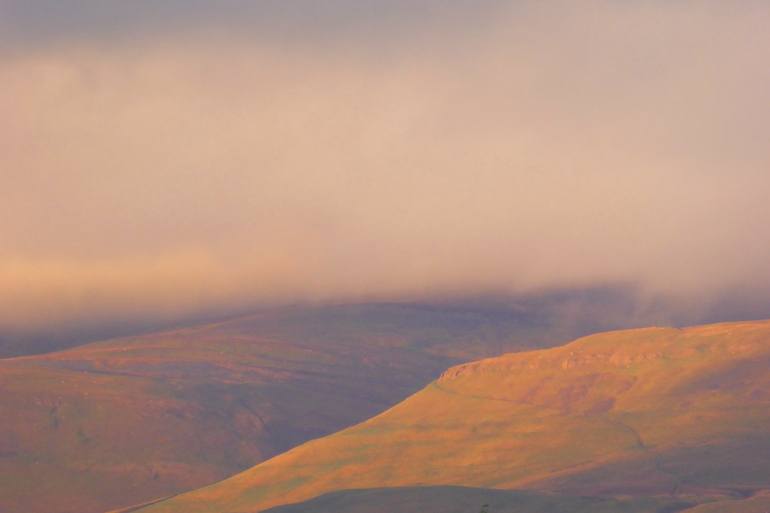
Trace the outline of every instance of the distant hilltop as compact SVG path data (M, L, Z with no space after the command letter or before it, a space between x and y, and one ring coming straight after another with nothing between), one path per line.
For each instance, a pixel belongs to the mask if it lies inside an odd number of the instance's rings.
M623 497L623 504L605 504L594 511L694 511L748 511L739 508L762 503L770 486L770 321L708 325L683 329L651 328L610 332L586 337L562 347L507 355L453 367L426 388L386 412L356 426L300 446L222 482L138 510L144 513L238 513L314 499L304 510L298 505L285 511L325 511L311 508L325 494L353 489L384 489L396 487L435 487L434 492L449 485L482 489L525 490L563 499L560 507L569 508L575 496ZM400 511L418 511L399 501ZM382 511L372 505L355 511ZM328 496L339 502L341 494Z

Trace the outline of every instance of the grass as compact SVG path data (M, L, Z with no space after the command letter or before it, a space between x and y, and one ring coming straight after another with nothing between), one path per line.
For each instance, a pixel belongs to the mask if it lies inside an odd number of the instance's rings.
M706 326L681 330L660 328L617 332L584 338L560 348L508 355L451 368L442 378L390 410L359 425L303 445L222 482L143 509L144 513L251 512L287 503L304 501L336 490L397 487L458 485L483 488L526 489L564 494L648 498L667 496L678 500L703 502L732 499L739 487L770 489L770 394L770 321Z
M477 513L484 511L491 513L673 513L689 507L689 503L663 498L623 499L569 496L532 492L444 486L354 490L334 492L302 503L272 508L264 513L391 513L396 511L400 513Z
M423 310L402 306L294 309L150 335L99 342L56 353L0 360L0 511L4 513L52 513L86 513L97 513L170 495L217 481L313 438L320 437L375 415L416 391L457 360L454 354L463 346L463 357L483 357L491 347L513 350L527 344L529 332L509 318L494 319L461 311ZM460 344L464 337L483 340L484 344Z

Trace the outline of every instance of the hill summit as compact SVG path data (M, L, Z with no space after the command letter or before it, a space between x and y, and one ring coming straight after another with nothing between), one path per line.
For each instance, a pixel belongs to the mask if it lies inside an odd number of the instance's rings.
M255 512L274 506L302 501L338 490L399 487L454 486L532 491L555 494L606 497L675 499L693 504L721 502L728 505L763 494L770 486L770 321L711 325L683 329L652 328L612 332L586 337L559 348L505 355L453 367L421 391L382 414L346 430L307 443L219 483L141 509L142 513Z

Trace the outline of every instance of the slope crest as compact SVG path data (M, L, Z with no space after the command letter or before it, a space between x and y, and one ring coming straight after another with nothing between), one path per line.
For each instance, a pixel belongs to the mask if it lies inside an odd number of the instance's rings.
M304 500L336 490L386 487L455 485L502 489L527 489L584 495L667 496L701 500L726 499L770 488L770 358L770 321L703 326L685 329L657 328L608 333L584 338L560 348L509 355L454 367L429 386L388 411L354 427L308 443L224 481L141 510L154 513L195 512L241 513Z

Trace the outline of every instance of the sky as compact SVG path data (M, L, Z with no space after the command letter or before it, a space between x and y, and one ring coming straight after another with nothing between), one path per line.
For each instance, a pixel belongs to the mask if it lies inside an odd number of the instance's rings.
M149 322L238 310L257 304L293 301L388 299L630 285L641 298L664 297L694 319L709 315L770 317L770 30L769 2L676 1L334 0L195 1L0 0L0 333L72 328L99 320Z

